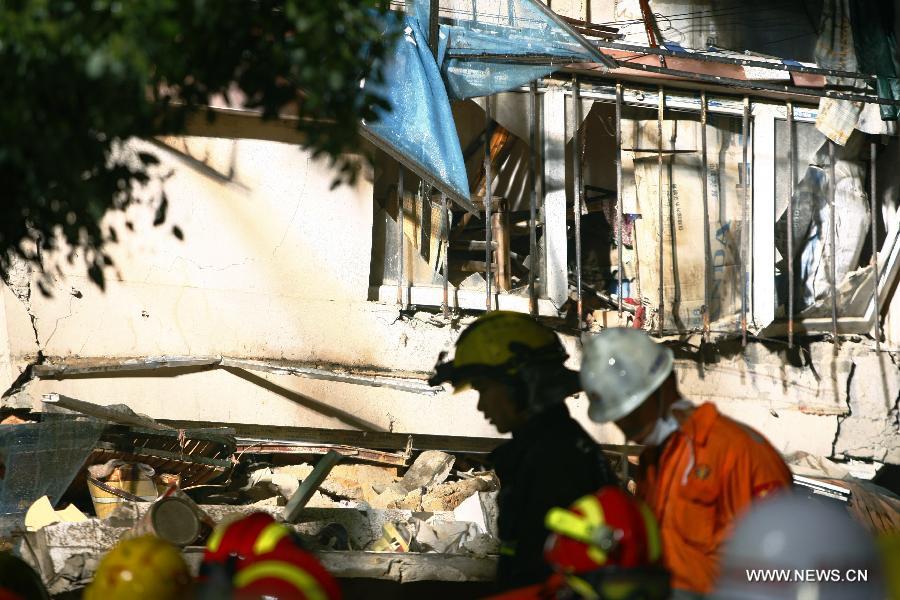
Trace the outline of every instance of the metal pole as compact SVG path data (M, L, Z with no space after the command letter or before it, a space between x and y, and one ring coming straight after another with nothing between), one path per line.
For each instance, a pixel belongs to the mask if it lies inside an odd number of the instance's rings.
M711 280L711 262L710 258L711 242L709 219L708 194L708 164L707 131L707 100L705 91L701 91L701 157L702 197L704 221L704 292L703 323L704 341L708 341L710 332Z
M434 58L437 59L439 42L439 0L430 0L429 23L429 47Z
M747 339L747 314L748 292L747 257L746 246L748 238L749 220L748 212L750 202L749 198L750 182L748 157L750 126L750 110L749 97L744 96L742 132L743 153L742 157L743 179L742 220L740 242L740 269L742 280L741 309L741 333L742 345L746 347Z
M659 281L658 290L659 301L658 312L658 334L662 337L664 326L664 226L663 199L662 188L663 184L662 149L663 142L664 92L660 85L658 92L657 139L658 161L658 184L657 188L658 206L658 260L659 264L658 277Z
M485 96L485 156L484 160L485 180L484 204L485 208L485 237L486 241L485 258L486 302L486 310L490 311L492 307L491 295L492 261L492 222L491 213L492 191L492 175L491 171L492 163L491 149L492 133L492 119L490 103L490 96Z
M789 144L788 149L789 183L789 192L787 208L787 254L788 298L787 305L788 325L788 347L793 348L794 322L794 297L795 291L794 282L793 237L794 231L793 216L793 198L795 190L795 139L793 107L792 101L788 101L786 108Z
M830 228L829 235L830 263L829 267L830 273L831 303L832 333L834 342L837 343L837 297L836 274L836 224L835 220L836 176L835 164L834 143L829 140L825 143L828 143L830 186L829 201Z
M583 307L582 290L582 272L581 257L582 253L581 242L581 218L583 185L582 176L582 155L580 125L581 121L580 83L577 76L573 76L573 117L574 121L573 140L573 166L574 194L573 198L574 210L576 269L576 299L579 329L582 328Z
M446 194L441 193L441 204L443 228L441 239L443 247L442 258L443 286L443 295L442 312L445 319L449 318L449 265L448 261L449 245L449 233L450 221Z
M875 339L876 351L880 351L881 326L880 319L879 282L877 227L876 196L877 198L876 177L876 170L877 148L875 142L871 142L870 147L870 225L872 245L872 254L871 259L873 267L873 297L875 328Z
M529 277L528 284L530 313L534 316L538 315L537 299L535 286L538 261L536 230L537 220L537 171L536 167L537 137L537 82L531 81L529 89L530 125L529 135L530 139L529 168L529 174L531 186L530 197L529 244Z
M403 289L405 276L404 269L404 230L405 224L404 201L404 168L402 164L398 164L398 188L397 192L398 204L398 232L397 236L398 252L398 267L397 290L397 304L403 307L404 303L404 298Z
M616 83L616 106L615 110L616 126L616 160L617 218L616 231L618 271L618 315L621 321L623 310L623 249L622 245L623 225L623 184L622 161L622 138L621 123L622 101L622 83Z

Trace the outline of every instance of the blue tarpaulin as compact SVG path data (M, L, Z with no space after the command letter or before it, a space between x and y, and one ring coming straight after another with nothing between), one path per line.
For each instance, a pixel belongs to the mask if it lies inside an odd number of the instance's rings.
M468 179L448 96L439 71L416 18L407 15L404 20L404 31L394 50L394 54L385 67L385 84L372 87L389 100L392 110L379 112L379 121L370 124L364 123L364 134L404 163L418 175L459 203L470 209Z
M612 63L596 49L537 0L440 0L438 54L434 57L428 44L430 0L411 0L408 13L403 20L404 32L386 66L384 84L376 88L391 104L392 111L381 111L379 122L363 124L363 134L404 164L421 178L467 209L472 210L464 161L450 107L450 101L494 94L512 89L549 74L565 64L576 62ZM525 58L529 64L516 63Z

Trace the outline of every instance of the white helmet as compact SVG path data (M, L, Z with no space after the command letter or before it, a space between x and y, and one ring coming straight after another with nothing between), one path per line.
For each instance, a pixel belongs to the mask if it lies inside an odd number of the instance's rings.
M757 502L738 523L731 538L726 542L721 563L721 572L712 598L719 600L782 600L808 598L823 600L851 598L855 600L879 599L886 597L878 551L873 537L841 507L822 500L781 492Z
M659 388L672 371L674 358L671 350L655 342L642 330L631 328L608 328L595 335L583 339L583 355L580 376L581 383L590 400L589 417L594 421L603 423L618 420L632 412Z

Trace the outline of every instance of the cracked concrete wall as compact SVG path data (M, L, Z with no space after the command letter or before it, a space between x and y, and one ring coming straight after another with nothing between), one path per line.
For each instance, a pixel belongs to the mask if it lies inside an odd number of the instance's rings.
M120 244L110 249L116 267L108 272L105 292L91 283L82 269L62 263L64 275L53 282L51 298L37 292L36 275L25 269L13 273L0 293L0 384L5 390L41 355L51 362L75 358L98 359L172 355L245 357L373 370L427 373L441 351L449 349L459 332L425 317L401 318L396 306L367 302L372 228L372 174L364 172L355 186L330 189L334 171L292 145L266 141L188 138L164 140L166 148L135 141L132 147L157 153L169 203L167 224L153 227L154 206L134 207L125 214L109 215L106 223L119 229ZM104 405L122 402L151 417L348 429L362 421L377 430L479 436L497 435L475 408L475 394L427 396L356 385L311 380L293 376L220 370L186 369L171 377L149 372L108 377L80 377L63 380L34 380L4 402L6 406L40 407L41 394L55 392ZM587 423L585 401L573 400L573 410ZM183 242L169 233L172 224L184 231ZM601 426L590 427L598 437L604 437Z
M0 381L5 390L41 352L50 362L66 358L120 358L162 355L209 355L284 360L349 368L428 373L440 352L451 348L459 331L426 314L401 317L396 306L367 301L373 212L371 175L364 173L356 185L329 190L333 172L292 145L257 140L169 139L170 151L135 143L160 155L170 207L166 226L152 227L153 207L137 207L108 219L121 233L106 291L98 290L78 268L66 266L49 299L36 292L35 275L24 268L12 273L0 291ZM682 351L676 364L683 393L690 399L715 402L722 411L759 429L783 452L802 450L818 455L900 462L896 415L900 380L896 355L883 354L881 360L864 344L844 343L835 356L831 344L817 343L798 359L759 344L723 353L710 363ZM126 403L136 411L160 418L352 429L362 420L375 430L492 437L497 434L477 411L474 393L432 396L282 375L221 370L185 369L170 377L152 373L34 381L4 402L8 406L38 406L42 393L56 392L101 404ZM568 401L575 415L599 440L618 444L622 440L614 426L599 427L587 421L585 399L581 397ZM578 340L564 337L572 369L581 362ZM184 242L168 233L172 223L184 230ZM125 220L132 221L135 233L125 232Z

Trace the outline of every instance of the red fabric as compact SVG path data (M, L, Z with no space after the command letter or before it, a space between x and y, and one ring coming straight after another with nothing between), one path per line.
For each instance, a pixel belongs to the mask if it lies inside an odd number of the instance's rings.
M274 518L267 513L257 512L228 525L217 549L213 552L207 547L204 554L204 562L225 563L231 555L246 558L253 556L253 547L261 533L271 524L275 522ZM293 544L292 540L285 538L279 542L279 546L286 544Z
M294 546L285 546L279 545L275 550L258 556L246 563L242 567L271 561L287 563L305 572L314 578L319 586L330 600L341 600L341 591L337 582L321 564L315 556ZM307 600L307 596L298 589L289 581L275 577L263 577L236 591L235 596L236 600L259 598L265 596L276 597L280 600Z
M648 539L645 522L637 500L616 486L607 486L594 494L602 509L605 524L617 531L618 540L615 546L607 555L607 560L602 564L595 561L588 553L589 547L586 543L569 538L561 534L554 534L549 543L545 552L545 558L556 570L575 574L593 571L602 566L613 566L632 568L650 564ZM577 514L583 514L579 508L573 506L570 510Z
M267 527L277 521L267 513L258 512L249 515L227 526L217 550L212 551L207 547L204 556L204 563L227 564L232 557L239 557L233 564L235 574L251 565L267 561L284 562L306 572L314 578L325 592L330 600L339 600L341 595L339 586L335 580L313 555L299 548L294 538L289 535L282 537L271 551L258 555L254 553L254 546L260 536ZM258 580L240 590L236 598L257 598L264 594L277 597L283 600L291 599L304 600L305 596L289 582L272 577L266 577Z

